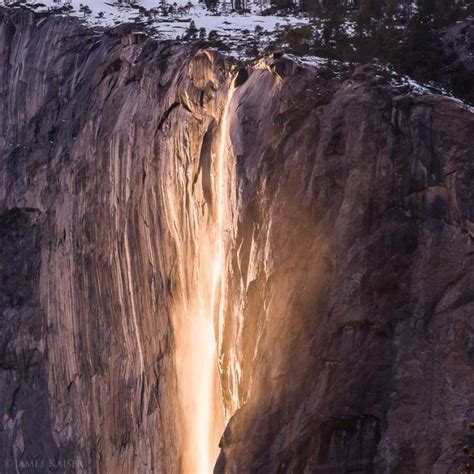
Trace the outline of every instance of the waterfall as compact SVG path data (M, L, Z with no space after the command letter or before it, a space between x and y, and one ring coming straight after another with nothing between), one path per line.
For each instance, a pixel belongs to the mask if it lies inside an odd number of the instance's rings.
M181 410L183 447L180 471L184 474L211 474L219 452L218 443L225 426L225 417L218 370L218 348L225 304L227 263L227 249L233 226L233 206L235 202L235 164L232 153L229 130L234 86L232 82L229 88L213 148L211 170L212 194L212 204L203 211L205 201L198 191L187 189L189 200L176 202L179 197L170 199L169 208L172 222L180 224L181 228L174 226L174 238L177 243L178 277L181 281L179 293L175 297L173 316L176 350L177 385ZM180 218L178 209L184 209L184 220ZM183 183L190 182L183 179Z

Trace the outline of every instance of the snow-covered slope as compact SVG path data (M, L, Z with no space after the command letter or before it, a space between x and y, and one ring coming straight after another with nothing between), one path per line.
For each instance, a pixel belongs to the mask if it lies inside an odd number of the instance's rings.
M30 1L20 2L37 11L48 11L80 17L89 24L96 26L111 26L126 22L137 21L147 26L158 37L165 39L174 39L186 37L220 40L235 54L242 56L249 45L256 44L260 50L274 37L278 30L289 25L304 25L309 21L303 16L287 16L269 15L264 12L269 6L266 1L250 0L246 13L237 13L232 7L230 1L219 2L214 10L207 8L204 2L184 0L140 0L130 3L101 0L44 0L40 2ZM7 0L0 0L0 5L18 5Z

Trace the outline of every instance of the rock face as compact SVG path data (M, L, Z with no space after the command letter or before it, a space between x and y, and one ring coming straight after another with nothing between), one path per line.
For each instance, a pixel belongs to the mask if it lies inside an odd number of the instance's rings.
M182 45L156 42L125 28L106 33L94 32L65 17L37 18L32 13L4 11L0 15L0 306L1 310L0 393L3 409L0 454L5 472L37 472L34 461L94 472L182 472L185 441L176 345L181 343L174 310L192 290L204 237L215 221L220 199L226 199L225 255L220 290L221 309L215 319L222 410L229 416L215 470L220 473L459 472L469 459L463 447L474 450L474 435L468 424L474 420L474 246L474 113L453 100L434 95L417 97L395 90L371 67L360 68L346 81L282 58L239 70L231 87L232 64L217 54ZM227 193L216 194L215 163L221 148L226 150ZM226 146L222 146L222 124L226 109Z

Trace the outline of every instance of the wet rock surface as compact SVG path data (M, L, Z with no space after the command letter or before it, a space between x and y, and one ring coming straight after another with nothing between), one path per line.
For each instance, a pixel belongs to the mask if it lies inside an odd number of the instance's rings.
M223 403L233 414L222 437L216 472L322 472L459 472L468 460L464 447L474 450L469 424L474 418L474 277L472 269L474 226L474 115L457 101L437 96L400 95L366 68L343 81L279 58L238 72L229 123L236 174L235 231L230 242L228 288L220 360ZM126 29L97 34L66 17L39 18L32 14L0 12L0 303L1 307L0 388L3 410L0 455L7 473L37 460L72 461L89 472L179 472L182 441L174 359L175 340L169 311L181 285L176 261L194 256L192 244L183 258L173 230L192 236L192 207L199 203L204 221L214 205L209 175L216 132L227 95L231 64L219 55L183 45L156 42ZM176 202L175 215L170 215L170 202Z

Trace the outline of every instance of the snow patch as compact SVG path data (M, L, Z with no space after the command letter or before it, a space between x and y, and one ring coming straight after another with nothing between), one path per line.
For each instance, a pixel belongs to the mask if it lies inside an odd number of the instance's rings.
M253 44L261 50L285 27L307 25L309 20L304 15L283 16L262 14L269 5L268 0L249 0L247 12L239 13L232 10L229 0L221 0L212 12L203 2L183 0L139 0L129 3L106 0L41 0L27 0L20 2L35 11L47 11L79 17L92 26L108 27L130 22L139 21L149 29L152 36L162 39L181 39L185 36L206 39L211 31L214 39L222 41L234 56L242 56L246 47ZM0 0L0 5L19 5L8 0Z

